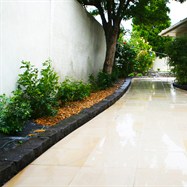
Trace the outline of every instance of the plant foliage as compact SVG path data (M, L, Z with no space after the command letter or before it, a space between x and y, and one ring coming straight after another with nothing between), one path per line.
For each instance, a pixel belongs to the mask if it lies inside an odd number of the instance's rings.
M126 77L135 70L133 70L133 65L136 57L136 53L134 49L125 41L118 43L115 57L116 61L115 59L116 68L117 67L119 71L119 76L124 78L125 77Z
M72 80L68 79L66 79L66 80L62 82L59 89L59 94L58 92L59 97L62 102L75 101L82 100L89 96L91 91L91 87L90 84L87 84L81 81Z
M101 71L96 75L98 76L94 76L92 73L89 77L89 81L91 85L92 91L95 92L93 91L103 90L107 89L107 88L112 86L113 84L118 78L117 72L112 73L114 74L109 74Z
M48 60L43 63L43 68L39 75L39 72L34 66L29 63L31 62L22 62L22 64L21 68L25 70L23 74L19 74L18 84L18 88L22 91L23 96L22 97L23 100L29 100L31 107L32 110L31 115L32 118L36 118L44 116L53 115L55 115L57 111L54 107L58 106L58 98L57 100L58 86L59 86L58 81L59 78L56 72L52 69L50 60Z
M165 29L170 26L170 19L168 15L169 11L170 11L166 4L166 0L151 0L149 4L145 6L145 11L142 13L137 14L133 19L133 31L137 31L135 32L139 34L139 36L144 38L151 45L153 49L153 51L157 52L157 56L161 57L165 56L165 43L171 40L171 38L167 37L163 37L159 36L159 33L164 29Z
M145 75L147 72L152 66L156 56L154 52L152 50L152 46L147 42L146 42L144 38L140 37L139 36L136 32L134 32L131 38L130 43L131 46L134 50L136 54L135 60L133 62L133 72L138 74L139 73L143 75Z
M187 37L177 37L179 38L175 38L172 42L168 43L167 49L167 53L169 57L169 64L171 67L173 72L176 77L177 82L180 84L187 84L187 49Z
M19 90L15 90L17 91L13 92L13 96L12 97L8 97L4 95L1 95L0 98L0 132L2 132L6 134L12 134L18 132L22 130L23 126L27 119L31 117L31 107L29 101L25 100L24 102L22 99L22 92Z
M21 74L19 74L19 78L17 82L17 89L12 92L12 96L8 98L5 94L0 96L0 131L7 134L15 133L21 131L26 121L31 118L34 118L56 114L57 110L55 108L58 104L58 99L57 95L58 91L58 76L54 71L51 66L51 62L52 61L48 60L43 63L43 68L40 73L34 66L32 66L30 62L22 62L21 70L22 69L26 70Z

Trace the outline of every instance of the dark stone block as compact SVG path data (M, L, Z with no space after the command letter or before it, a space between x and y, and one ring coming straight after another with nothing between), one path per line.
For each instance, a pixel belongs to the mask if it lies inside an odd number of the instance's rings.
M15 149L11 150L8 152L1 152L0 155L1 153L0 157L0 161L5 161L14 162L18 168L24 168L22 167L27 165L25 164L27 164L34 160L35 156L34 151L31 149L25 149L21 147L23 146L20 146Z
M58 130L52 129L47 129L45 132L38 134L38 137L41 138L47 138L45 137L49 138L50 142L51 145L55 144L57 142L61 139L62 139L61 134L56 131Z
M28 149L33 150L33 151L35 155L35 157L38 157L39 156L49 148L50 148L51 144L52 144L50 139L47 137L35 137L33 138L32 138L28 141L21 145L21 148L24 149Z
M116 99L116 101L121 97L121 93L120 92L116 92L113 94Z
M108 101L108 103L109 107L115 103L118 99L119 98L115 98L117 97L113 94L114 95L111 95L105 98L104 101Z
M56 125L51 128L58 132L59 135L58 135L61 139L63 138L72 132L77 126L78 121L76 115L72 116L71 117L61 121Z
M95 116L99 114L99 112L98 107L97 107L94 105L88 109L85 109L84 112L88 112L87 113L90 119L94 118Z
M3 182L5 182L7 181L16 174L33 161L36 157L33 150L29 149L22 149L21 147L17 147L17 148L7 152L2 153L1 151L0 155L0 162L3 163L3 162L8 165L3 165L0 169L0 173L2 173L4 179ZM8 172L8 174L6 177L6 173Z
M87 116L88 117L86 117L88 121L92 119L92 116L90 114L90 108L86 108L84 109L79 113L84 114Z
M123 89L119 89L115 91L115 93L117 96L117 98L119 98L123 96L124 92L124 90Z
M15 166L14 162L2 161L0 161L0 186L1 186L7 181L13 177L17 172L17 170Z
M77 121L76 115L74 115L70 117L63 120L56 125L57 129L59 126L67 127L65 126L72 126L76 125Z
M81 126L85 123L89 121L90 119L89 114L84 112L80 112L77 116L76 114L77 122L77 127L76 125L77 128Z
M102 112L110 106L108 101L104 100L102 100L102 101L94 105L94 108L95 106L98 110L100 114Z
M173 86L177 88L184 89L182 90L187 90L187 84L183 85L177 84L178 83L173 83Z

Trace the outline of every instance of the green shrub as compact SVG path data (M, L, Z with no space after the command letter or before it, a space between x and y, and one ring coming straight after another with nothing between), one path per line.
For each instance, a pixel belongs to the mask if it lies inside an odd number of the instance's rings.
M168 44L167 49L167 53L169 57L169 62L168 62L172 69L172 71L176 77L177 82L180 84L187 84L187 49L187 37L180 37L173 40L173 41Z
M145 75L152 66L153 65L153 61L155 57L154 53L150 52L146 50L140 50L142 51L138 51L140 52L138 53L134 63L134 71L142 74Z
M21 90L17 90L14 92L12 97L6 97L5 95L1 95L0 98L0 131L6 134L12 134L18 132L22 130L24 124L31 115L31 107L29 101L25 100L22 99L22 92Z
M128 75L130 77L139 77L144 76L140 73L133 72Z
M116 65L114 65L113 68L111 76L112 83L114 83L118 81L120 76L120 71Z
M59 85L58 82L59 77L58 77L56 72L52 69L50 60L48 60L43 63L43 67L44 67L41 71L39 76L39 71L30 64L30 62L22 62L23 65L20 68L25 69L24 73L19 75L18 85L18 89L22 90L23 96L22 94L22 99L24 102L28 100L30 103L32 111L31 113L31 117L34 118L43 117L41 116L55 115L58 111L54 108L58 106L58 100L57 96L58 90Z
M91 88L92 92L94 92L100 90L104 90L112 86L114 82L116 82L118 79L118 70L114 70L112 74L109 74L101 71L97 74L96 78L92 73L89 77L89 83L91 84Z
M123 43L119 43L117 44L117 48L115 56L115 60L116 66L119 72L119 77L125 78L123 77L128 77L128 75L134 71L133 68L134 63L136 56L135 50L127 43L125 42Z
M93 74L89 75L89 82L91 86L91 92L95 92L99 90L97 83L97 80Z
M91 89L90 84L83 83L82 81L78 81L67 79L61 83L59 90L59 97L62 102L75 101L82 100L89 96L91 91Z
M138 33L137 32L133 32L131 38L129 42L129 46L130 44L131 48L133 48L136 55L134 60L133 63L132 67L132 72L130 73L134 72L135 74L138 73L142 73L140 74L145 75L150 68L152 68L153 63L156 57L156 55L154 51L152 51L152 47L144 38L140 37Z
M125 43L118 43L116 52L115 57L116 65L119 71L119 76L121 77L125 77L134 75L138 74L138 73L143 75L147 73L148 70L152 67L155 56L154 52L152 52L150 46L141 39L140 38L136 38L133 42L129 43L123 42Z
M112 80L112 76L110 74L103 72L99 72L97 76L97 83L99 90L103 90L107 88L112 86L113 84Z
M19 78L17 82L18 85L16 90L12 92L14 94L10 97L6 97L5 95L0 95L0 131L8 134L17 132L22 130L24 123L30 118L34 118L51 115L55 115L58 111L54 108L58 106L58 99L57 95L59 86L58 81L58 76L54 71L51 66L51 61L49 60L43 63L44 68L40 72L29 63L31 62L22 62L21 68L26 70L21 74L19 74Z

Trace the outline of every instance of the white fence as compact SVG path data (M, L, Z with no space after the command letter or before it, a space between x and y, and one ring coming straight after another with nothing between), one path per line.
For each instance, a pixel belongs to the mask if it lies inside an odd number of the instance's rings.
M43 62L49 58L53 61L53 66L60 76L62 81L65 76L73 77L77 79L87 80L89 75L89 74L98 72L102 68L104 61L106 48L103 28L95 19L86 12L76 0L2 0L0 3L0 70L0 94L4 93L9 94L15 89L18 76L20 72L19 68L22 60L29 61L37 67L41 68Z

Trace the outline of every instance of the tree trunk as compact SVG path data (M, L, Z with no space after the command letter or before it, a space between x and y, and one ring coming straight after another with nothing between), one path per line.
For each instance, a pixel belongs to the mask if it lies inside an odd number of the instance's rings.
M103 72L105 72L109 74L113 73L112 72L114 61L116 49L116 47L118 36L118 30L120 29L112 29L112 33L111 30L109 30L105 29L106 43L106 53L105 60L103 68Z

